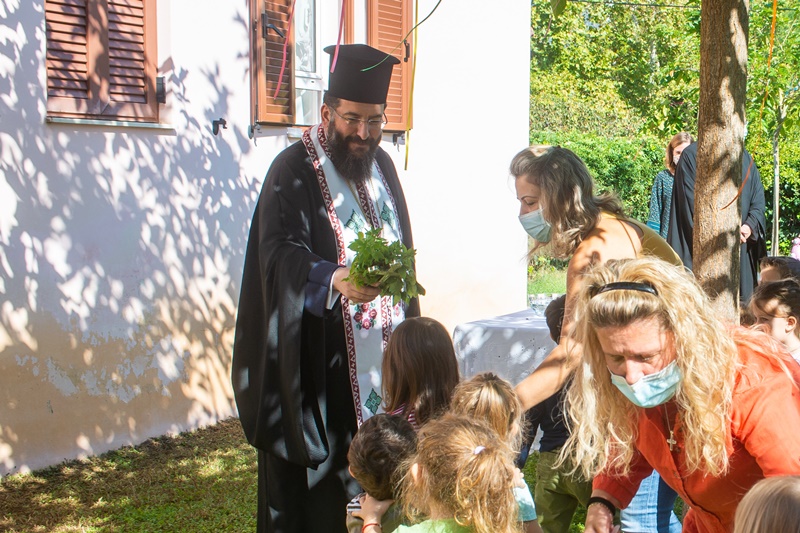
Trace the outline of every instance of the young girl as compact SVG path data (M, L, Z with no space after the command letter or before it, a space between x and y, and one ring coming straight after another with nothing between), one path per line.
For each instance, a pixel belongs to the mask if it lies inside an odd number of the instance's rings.
M401 497L407 515L415 520L424 515L425 520L412 526L400 526L396 531L400 533L519 533L519 522L516 517L517 503L509 488L515 476L514 453L503 439L499 439L495 431L483 422L464 416L447 414L430 421L420 430L417 451L411 460L411 465L403 481ZM364 522L363 533L380 533L381 512L386 507L367 496L360 512Z
M778 476L763 479L754 485L743 498L737 508L735 518L734 533L800 533L800 476Z
M383 400L385 411L391 414L399 414L407 418L415 429L447 409L452 393L460 378L457 361L451 337L442 324L433 319L425 317L407 318L394 330L385 350L382 365L382 378Z
M484 372L477 375L459 384L454 391L451 406L452 413L485 421L512 450L519 451L521 444L524 411L512 385L507 381L490 372ZM525 533L541 533L532 496L530 491L518 469L513 488L513 493L518 503L518 516L523 523Z
M759 284L755 290L750 302L750 309L755 319L755 326L767 332L776 340L782 343L796 361L800 362L800 283L793 279L783 279L783 280Z

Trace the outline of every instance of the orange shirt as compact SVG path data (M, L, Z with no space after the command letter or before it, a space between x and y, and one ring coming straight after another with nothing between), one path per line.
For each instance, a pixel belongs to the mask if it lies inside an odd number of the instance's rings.
M786 355L784 361L793 376L794 381L763 355L739 344L740 365L733 394L732 417L728 439L729 471L720 477L707 476L701 472L687 473L682 452L683 439L679 421L675 425L677 408L673 400L656 408L641 409L636 442L637 453L631 466L631 476L622 478L600 474L594 478L593 487L608 492L626 506L633 497L641 481L655 469L661 476L681 497L690 508L684 520L683 532L724 533L733 531L734 513L739 502L750 487L763 477L800 474L800 388L800 365ZM673 426L675 444L671 452L668 443L667 416Z

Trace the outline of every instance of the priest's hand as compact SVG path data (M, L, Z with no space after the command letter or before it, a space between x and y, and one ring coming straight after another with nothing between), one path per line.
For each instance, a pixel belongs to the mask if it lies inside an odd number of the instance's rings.
M741 243L745 243L752 234L752 229L746 224L742 224L740 230L740 239Z
M374 300L380 293L379 287L375 286L360 286L355 284L350 281L344 281L349 275L350 271L350 267L340 267L333 273L333 288L354 303L365 303Z

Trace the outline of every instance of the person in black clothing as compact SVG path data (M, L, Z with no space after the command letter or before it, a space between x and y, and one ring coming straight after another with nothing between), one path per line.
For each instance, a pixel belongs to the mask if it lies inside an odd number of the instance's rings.
M388 88L393 67L399 60L365 44L341 45L335 70L331 73L320 114L322 122L304 131L301 140L278 154L269 169L255 209L246 250L233 349L232 384L240 419L247 439L258 451L258 533L345 533L346 503L361 490L348 472L347 451L360 423L382 410L380 374L384 346L395 327L407 317L419 316L419 303L415 298L407 305L380 294L379 286L360 286L348 280L354 253L349 246L362 231L381 228L383 239L413 247L408 211L399 178L389 155L380 148ZM337 49L332 46L324 50L333 56Z
M740 265L740 301L744 306L748 302L758 281L758 270L760 260L767 255L766 240L765 196L760 174L750 154L745 149L742 156L742 180L743 186L741 190ZM696 142L689 145L683 152L676 168L672 202L670 214L670 226L666 240L680 257L687 268L693 269L693 239L696 171L698 146Z
M569 460L556 467L561 448L569 437L569 431L563 419L563 403L568 384L546 400L530 409L527 414L528 429L520 458L522 465L524 465L538 429L541 428L543 434L540 440L539 447L540 454L537 466L534 500L540 525L544 533L560 533L568 530L578 504L586 506L592 491L592 483L578 474L569 474L573 467ZM545 317L552 338L556 343L560 341L566 294L550 302L545 311Z

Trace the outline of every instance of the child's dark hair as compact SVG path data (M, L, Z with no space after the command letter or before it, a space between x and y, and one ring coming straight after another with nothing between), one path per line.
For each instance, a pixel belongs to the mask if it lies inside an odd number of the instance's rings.
M776 303L769 313L774 316L780 316L785 317L792 316L800 322L800 282L793 278L788 278L777 281L764 283L759 284L754 291L750 301L751 308L756 308L764 312L768 312L765 306L774 301Z
M347 456L351 473L366 493L378 500L394 499L396 486L403 474L398 467L416 450L417 438L415 430L405 418L381 413L370 418L361 425L352 440Z
M545 317L546 323L549 329L551 338L558 344L562 333L562 325L565 311L566 295L562 295L551 301L547 306L545 310Z
M447 409L452 393L460 378L457 361L452 340L449 334L442 324L433 319L425 317L408 318L397 326L391 336L384 352L382 367L382 378L383 400L386 412L393 412L404 406L406 416L413 410L417 423L422 424Z
M765 256L760 261L760 268L763 269L766 267L774 267L778 272L780 279L792 278L800 280L800 261L790 256Z

